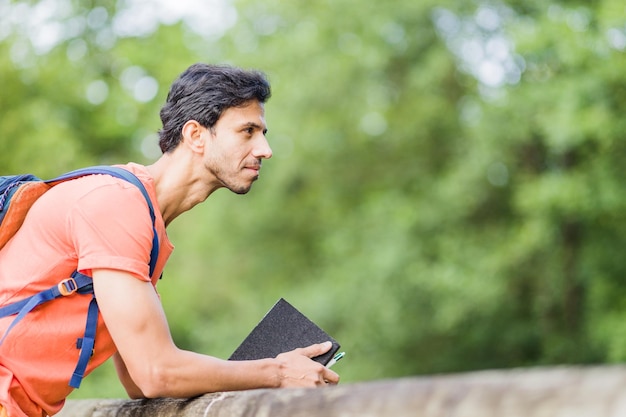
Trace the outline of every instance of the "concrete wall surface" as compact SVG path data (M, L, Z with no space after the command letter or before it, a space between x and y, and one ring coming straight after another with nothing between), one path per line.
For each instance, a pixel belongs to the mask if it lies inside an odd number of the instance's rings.
M394 379L346 384L316 389L268 389L208 394L190 399L112 400L102 399L69 401L58 417L239 417L327 417L331 416L346 417L577 417L626 417L626 366L602 366L598 367L567 367L519 369Z

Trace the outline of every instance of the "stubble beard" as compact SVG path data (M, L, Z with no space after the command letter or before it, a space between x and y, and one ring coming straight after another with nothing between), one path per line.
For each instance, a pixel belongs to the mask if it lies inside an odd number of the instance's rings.
M252 184L259 177L255 177L250 183L246 184L242 184L240 180L234 176L225 176L220 171L214 172L217 179L222 183L224 188L226 188L232 192L239 195L245 195L251 190Z
M222 170L215 164L206 164L205 166L222 185L222 187L227 189L236 194L241 195L247 194L250 190L252 186L252 183L258 179L258 175L252 178L249 183L245 180L238 178L244 173L242 168L234 174Z

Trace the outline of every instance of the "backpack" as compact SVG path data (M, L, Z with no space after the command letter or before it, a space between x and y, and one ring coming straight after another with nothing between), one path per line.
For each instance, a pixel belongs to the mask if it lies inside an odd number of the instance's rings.
M159 251L159 243L156 231L154 209L148 194L140 180L132 173L122 168L109 166L97 166L72 171L51 180L42 180L31 174L7 176L0 176L0 251L21 226L29 209L36 200L53 186L65 181L74 179L87 175L101 174L108 175L125 180L138 187L146 200L150 213L153 229L153 239L150 260L150 276L154 272ZM76 347L80 350L78 362L69 382L70 387L79 388L94 348L98 314L98 308L93 289L92 278L75 271L70 278L63 279L55 286L19 301L0 307L0 318L9 316L16 315L0 341L1 345L10 331L22 318L40 304L57 298L74 294L92 294L92 299L88 308L84 337L77 339Z

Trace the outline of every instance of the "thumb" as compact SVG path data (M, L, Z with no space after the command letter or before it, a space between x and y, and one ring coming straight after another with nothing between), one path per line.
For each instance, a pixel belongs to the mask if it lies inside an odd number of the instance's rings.
M317 344L314 344L304 348L296 349L299 353L310 358L314 358L315 357L323 354L327 352L331 349L332 345L333 344L329 341Z

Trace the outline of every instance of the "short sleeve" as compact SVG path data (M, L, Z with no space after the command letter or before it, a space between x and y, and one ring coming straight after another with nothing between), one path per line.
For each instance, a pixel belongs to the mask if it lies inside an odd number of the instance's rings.
M141 193L135 186L107 176L106 182L97 185L78 199L68 215L68 225L78 261L78 271L89 274L92 269L111 269L125 271L144 281L150 281L149 272L149 263L153 231L147 203Z

